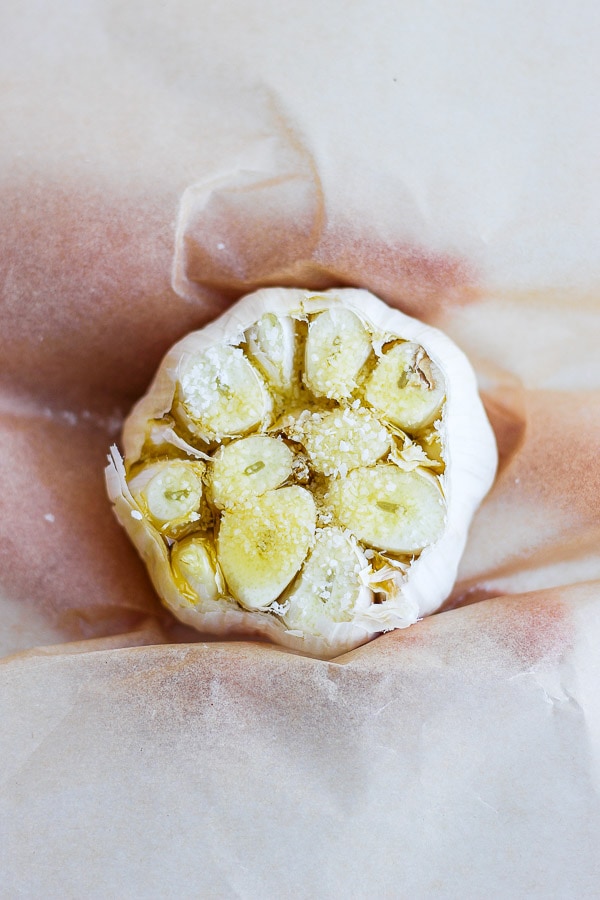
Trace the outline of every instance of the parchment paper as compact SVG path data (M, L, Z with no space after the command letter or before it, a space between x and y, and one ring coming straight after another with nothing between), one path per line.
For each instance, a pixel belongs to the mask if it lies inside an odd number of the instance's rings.
M599 897L600 615L600 255L598 87L600 18L595 4L513 3L300 3L80 2L7 4L0 11L1 70L0 545L0 897ZM213 318L240 294L265 284L361 287L445 330L472 358L502 457L497 483L475 519L455 589L443 612L328 663L250 642L211 642L175 623L156 601L141 562L112 516L102 480L106 449L172 341Z

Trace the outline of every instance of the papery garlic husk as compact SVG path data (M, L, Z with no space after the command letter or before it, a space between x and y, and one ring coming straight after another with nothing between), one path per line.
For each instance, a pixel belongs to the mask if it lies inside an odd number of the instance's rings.
M204 633L222 637L259 636L308 655L330 659L360 645L384 631L406 627L438 609L452 589L473 513L491 486L498 462L495 440L478 394L475 376L464 354L441 332L388 306L366 291L348 288L317 292L269 287L244 297L212 324L183 338L167 353L147 394L135 406L123 427L124 458L112 447L106 482L117 516L145 561L157 592L177 618ZM171 484L184 471L203 481L186 507L186 495ZM161 520L171 503L179 518L174 524ZM154 496L168 482L168 494Z

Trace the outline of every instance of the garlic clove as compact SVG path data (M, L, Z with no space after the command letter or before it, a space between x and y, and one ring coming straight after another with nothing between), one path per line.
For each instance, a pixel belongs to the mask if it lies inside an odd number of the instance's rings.
M337 526L317 530L315 544L300 574L282 600L284 608L283 617L287 626L292 629L300 629L319 633L324 619L331 623L352 621L357 612L371 605L373 594L361 579L361 574L368 570L368 561L355 540L345 531Z
M391 449L391 435L378 419L366 409L346 407L318 413L306 414L299 417L286 432L290 437L305 447L313 470L328 476L334 475L343 476L352 469L362 466L374 464Z
M251 435L221 447L214 456L210 470L209 482L212 501L219 508L231 507L254 496L258 496L278 487L291 476L294 456L290 449L279 439L263 435Z
M433 422L438 415L445 395L444 378L439 368L427 355L419 344L409 341L396 345L382 354L366 385L364 394L368 403L389 421L411 433L417 432Z
M280 317L272 313L267 313L254 325L246 331L247 353L250 360L256 365L272 388L284 394L291 392L295 379L295 368L294 363L296 340L294 320L289 316Z
M202 463L180 460L159 462L145 466L130 482L130 490L152 522L161 532L170 537L175 537L184 528L200 520L200 511L203 495L202 477L206 468Z
M212 347L201 353L191 355L183 359L179 369L177 386L179 402L177 410L191 432L206 441L246 433L268 420L272 407L272 400L264 383L256 370L244 355L241 348L226 345Z
M216 601L220 593L217 574L217 563L212 542L204 537L191 536L173 545L171 553L171 565L176 578L183 582L182 591L187 596L191 596L192 602L201 601Z
M304 381L315 396L331 398L338 400L350 397L357 385L356 380L358 374L372 351L371 341L368 332L357 315L349 310L342 307L327 310L317 315L310 324L306 345Z
M235 599L246 609L267 609L281 594L301 567L312 542L316 521L315 503L310 491L298 486L291 486L268 492L247 503L225 511L222 516L217 543L217 556L226 581Z
M427 546L435 542L442 534L445 522L445 503L437 481L418 470L404 471L392 464L383 464L368 468L356 468L345 478L333 481L326 498L339 522L353 533L362 542L371 547L394 553L409 555L419 553Z

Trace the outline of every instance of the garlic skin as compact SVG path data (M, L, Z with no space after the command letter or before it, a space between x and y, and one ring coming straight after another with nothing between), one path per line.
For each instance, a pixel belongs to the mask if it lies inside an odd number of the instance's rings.
M256 635L314 657L331 658L361 645L383 631L406 627L438 609L451 591L474 512L493 482L498 460L495 439L478 394L475 376L466 357L447 336L438 330L387 306L366 290L347 288L316 292L287 288L266 288L242 298L216 321L182 339L166 354L146 395L136 404L125 423L123 434L124 462L113 447L106 472L108 492L118 518L145 561L157 592L177 618L205 633L221 636ZM245 608L233 598L217 561L212 583L202 596L192 596L182 588L171 567L169 539L157 530L128 486L129 474L155 447L170 449L174 458L207 461L219 450L201 440L205 435L186 431L186 422L177 418L179 380L190 360L216 347L245 345L250 363L257 354L257 326L265 315L287 323L282 327L284 356L277 364L277 410L266 401L258 434L277 427L277 416L294 407L299 415L304 389L301 372L291 370L292 340L297 323L314 323L318 314L327 311L333 322L339 310L354 313L372 337L372 371L377 371L377 360L401 341L418 345L430 359L437 381L441 372L445 392L434 434L404 434L404 449L393 449L388 465L400 464L436 481L446 510L442 530L413 560L389 560L390 564L376 570L371 566L373 551L358 550L357 582L361 591L351 621L334 622L325 616L318 618L318 634L285 625L285 607L275 603L267 610ZM368 403L368 380L352 374L354 396L360 396L362 407L386 425L385 414ZM442 446L442 474L436 474L436 460L424 468L419 464L426 445ZM337 380L331 392L350 408L352 404ZM260 390L269 364L263 360L262 371L256 368ZM388 429L393 436L399 427L391 420ZM346 473L337 471L330 478L343 478ZM232 442L246 434L227 435ZM246 338L250 332L254 346Z

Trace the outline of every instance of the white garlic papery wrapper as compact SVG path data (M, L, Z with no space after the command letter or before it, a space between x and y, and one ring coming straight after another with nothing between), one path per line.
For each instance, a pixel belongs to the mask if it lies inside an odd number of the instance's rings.
M266 288L242 298L216 321L182 339L166 354L146 395L135 405L123 428L124 460L113 446L106 472L108 492L118 518L144 560L159 596L178 619L208 635L261 637L314 657L332 658L361 645L383 631L406 627L439 608L452 590L472 516L493 482L498 461L495 440L478 393L475 375L463 352L442 332L388 306L367 291L348 288L317 292L287 288ZM193 513L187 512L187 484L176 482L181 465L153 485L155 508L186 512L182 536L149 512L135 490L145 466L185 459L204 475L202 497L194 487Z

